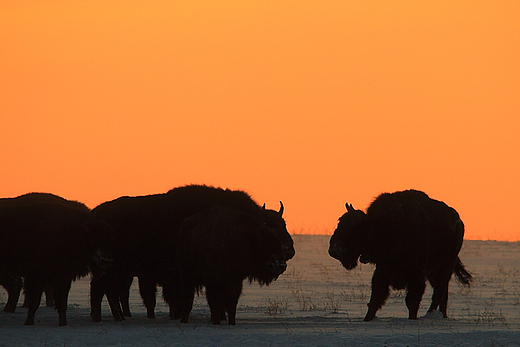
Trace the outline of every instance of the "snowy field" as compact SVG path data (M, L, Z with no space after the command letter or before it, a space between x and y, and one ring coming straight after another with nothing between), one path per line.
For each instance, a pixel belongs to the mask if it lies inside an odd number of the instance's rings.
M52 308L40 307L36 314L36 326L23 326L26 316L26 309L18 307L15 314L0 312L0 346L239 346L506 346L520 346L520 242L465 241L460 256L467 269L473 273L475 280L471 288L465 288L452 278L450 285L450 296L447 319L440 318L438 314L425 315L430 302L431 288L427 288L419 314L420 320L408 321L403 291L393 291L385 306L378 313L378 318L371 322L362 322L370 294L370 281L374 267L364 264L349 272L327 253L329 236L293 235L297 255L288 262L288 269L278 280L268 287L245 283L244 292L239 302L236 326L211 326L208 306L203 297L197 297L189 324L181 324L168 318L168 309L158 294L157 319L148 320L135 283L132 287L131 306L133 317L121 322L113 322L106 301L103 308L103 323L91 323L89 319L89 279L85 278L74 283L69 297L68 326L58 328L58 317ZM7 301L6 292L0 289L0 309Z

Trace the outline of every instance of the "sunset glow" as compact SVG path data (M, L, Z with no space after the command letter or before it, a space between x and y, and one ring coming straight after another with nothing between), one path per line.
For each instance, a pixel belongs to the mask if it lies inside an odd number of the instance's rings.
M520 241L520 1L337 1L3 1L0 9L0 197L16 196L32 191L48 192L86 203L90 208L120 196L160 193L181 185L198 183L245 190L269 208L277 209L283 200L288 230L297 233L332 233L347 201L362 210L380 193L412 188L421 190L457 209L466 225L466 238Z

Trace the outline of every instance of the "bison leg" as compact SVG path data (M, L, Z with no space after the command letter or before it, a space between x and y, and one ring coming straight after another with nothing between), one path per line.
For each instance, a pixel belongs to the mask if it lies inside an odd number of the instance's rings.
M105 289L104 291L111 310L111 312L115 321L120 321L124 320L123 312L121 306L120 297L120 293L124 285L124 275L120 274L116 274L114 270L110 274L108 273L105 274Z
M195 292L195 288L187 286L178 292L179 296L176 300L176 304L174 310L172 319L176 319L180 317L181 319L181 323L187 323L193 306L194 296Z
M72 280L69 278L60 278L53 281L51 287L53 288L54 300L56 308L58 312L59 318L59 326L63 326L67 325L66 311L67 311L68 296L70 289Z
M448 285L446 285L446 289L445 294L442 300L441 300L439 309L443 316L443 318L447 318L447 312L448 294Z
M25 279L25 294L28 308L28 312L26 320L24 324L27 325L34 325L35 314L40 304L41 297L43 290L43 282L41 279L30 276Z
M451 271L449 274L445 274L440 276L430 276L429 281L433 288L433 292L431 305L427 312L431 312L435 310L439 307L439 311L442 313L444 318L447 318L447 311L448 293L449 281L451 277Z
M91 322L101 322L103 296L106 295L113 317L115 321L120 321L124 320L123 314L119 300L120 295L119 291L121 280L122 269L116 266L112 266L103 271L96 267L95 266L92 272L92 278L90 284L90 288Z
M221 325L221 319L225 314L225 304L223 299L222 290L219 286L211 284L212 285L206 285L206 297L210 308L211 316L211 320L213 325Z
M169 306L169 315L172 320L180 318L180 312L178 308L179 304L176 300L179 294L176 293L175 286L173 283L169 283L166 281L162 284L163 290L163 298L165 301Z
M90 285L90 298L91 314L90 314L92 322L101 322L101 310L102 300L105 293L105 283L106 279L102 276L97 276L95 273L91 280Z
M236 311L239 297L242 291L242 281L236 283L232 283L227 286L224 299L225 308L228 314L228 325L236 325ZM225 315L224 318L225 320Z
M45 282L44 285L44 291L46 299L46 307L53 307L55 306L55 302L53 292L52 286L49 283Z
M163 282L163 297L168 304L170 309L170 317L172 320L181 319L181 323L187 323L192 309L196 287L193 284L180 280L178 273L169 280Z
M216 325L220 325L221 321L226 319L226 310L228 314L228 325L236 325L236 311L238 300L242 291L242 281L240 280L234 283L233 282L223 286L214 284L210 285L206 285L206 292L208 303L210 307L212 324Z
M156 282L152 276L148 274L140 274L138 277L139 288L140 294L143 300L143 302L147 310L147 317L151 319L155 319L155 313L154 313L156 302Z
M101 315L102 311L101 308L103 296L106 295L113 317L115 321L120 321L124 320L123 314L119 302L119 295L117 291L117 280L112 272L109 274L108 272L102 275L100 274L94 274L90 284L90 290L91 288L90 296L91 314L90 314L92 322L101 322Z
M406 305L409 311L409 319L417 319L417 316L421 300L425 290L425 279L419 275L415 275L412 279L407 286L407 294L405 299Z
M46 307L54 307L55 305L54 299L53 290L49 283L45 282L44 281L43 290L44 294L45 292L46 302ZM28 307L26 300L24 300L22 307Z
M21 277L16 276L14 277L7 274L3 274L5 275L0 276L0 284L7 290L8 294L8 300L4 308L4 311L10 313L14 313L18 302L21 290L23 287L23 283Z
M120 296L113 292L107 290L106 294L110 309L114 319L114 321L120 321L124 320L124 317L123 312L121 308L119 297Z
M123 316L127 317L131 317L130 307L129 302L129 293L131 285L133 281L133 276L127 275L129 276L123 276L122 283L122 285L119 292L119 297L122 309Z
M365 317L364 316L364 321L370 321L375 318L376 313L384 304L389 295L389 281L385 273L380 268L376 267L372 279L372 290L370 302L368 304L368 311Z

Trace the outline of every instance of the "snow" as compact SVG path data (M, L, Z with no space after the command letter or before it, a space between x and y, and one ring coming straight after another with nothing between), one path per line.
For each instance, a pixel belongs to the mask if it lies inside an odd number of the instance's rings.
M27 311L19 306L14 314L0 312L0 346L85 346L89 345L118 346L290 346L520 346L520 242L465 241L460 256L467 269L473 273L475 280L471 288L465 288L453 279L450 284L449 318L443 319L438 312L426 314L431 295L431 287L426 290L418 320L408 320L403 291L393 291L385 306L378 313L378 318L371 322L363 322L370 293L370 281L374 267L362 264L352 271L345 270L338 261L330 257L327 252L329 236L317 235L293 235L297 255L288 262L288 269L279 279L268 287L245 283L244 292L239 302L236 326L212 326L204 297L197 297L189 324L181 324L168 318L168 309L158 294L157 319L148 320L135 283L132 287L131 306L133 317L121 322L113 322L106 301L103 307L103 323L92 323L89 319L89 277L74 283L69 297L68 326L59 328L57 314L53 309L42 306L37 310L35 326L23 326ZM0 289L0 308L7 299L6 292Z

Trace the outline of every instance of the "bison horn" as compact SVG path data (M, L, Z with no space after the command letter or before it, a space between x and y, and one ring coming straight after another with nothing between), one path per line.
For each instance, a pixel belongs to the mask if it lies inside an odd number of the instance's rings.
M352 205L351 203L350 206L347 202L346 205L347 212L353 212L355 210Z
M279 213L280 217L283 215L284 207L282 201L280 201L280 209L278 213Z
M265 210L265 205L266 207L265 202L262 207L263 210Z

